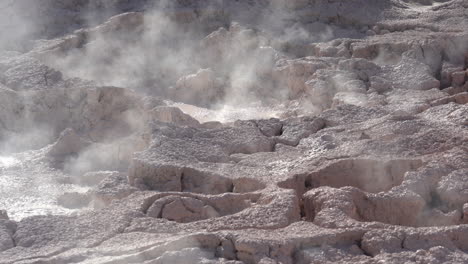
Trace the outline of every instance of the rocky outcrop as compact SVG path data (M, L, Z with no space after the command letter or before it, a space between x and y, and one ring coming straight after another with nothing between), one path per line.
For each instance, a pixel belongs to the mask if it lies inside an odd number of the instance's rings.
M200 69L197 73L185 76L181 78L177 81L173 92L175 100L184 102L196 105L208 105L214 101L222 97L222 92L221 88L222 84L220 80L215 77L215 73L210 69Z

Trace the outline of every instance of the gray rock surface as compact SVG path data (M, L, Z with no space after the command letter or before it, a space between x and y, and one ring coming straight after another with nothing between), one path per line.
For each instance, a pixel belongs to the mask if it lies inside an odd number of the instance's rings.
M0 263L109 263L248 263L468 263L468 3L463 0L434 1L430 0L334 1L329 0L223 1L162 1L52 0L44 1L21 0L0 2L0 35L5 36L0 42ZM227 116L250 116L245 120L230 120Z

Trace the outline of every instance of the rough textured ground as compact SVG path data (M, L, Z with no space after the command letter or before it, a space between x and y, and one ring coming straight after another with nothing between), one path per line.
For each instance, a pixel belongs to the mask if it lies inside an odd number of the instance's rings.
M0 263L142 263L146 264L183 263L468 263L468 2L464 0L439 1L423 0L345 0L205 1L7 0L0 2L0 210L0 250Z

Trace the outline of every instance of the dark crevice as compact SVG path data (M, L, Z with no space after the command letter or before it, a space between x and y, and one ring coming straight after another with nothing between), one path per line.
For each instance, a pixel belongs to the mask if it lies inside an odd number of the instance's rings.
M235 191L234 190L235 185L231 182L229 188L228 186L227 192L231 193Z
M186 188L185 183L185 176L184 172L182 172L180 177L181 185L181 192L185 192Z
M355 242L357 242L356 244L361 250L365 256L367 256L373 258L373 255L368 252L363 248L362 243L363 238L361 236L361 239Z
M312 189L313 185L311 181L313 181L309 178L308 177L305 181L305 189L308 190Z
M425 61L426 58L424 48L421 46L419 46L421 50L422 56Z
M433 189L430 194L430 201L428 205L429 206L433 208L439 207L443 205L442 199L440 197Z
M300 217L301 219L305 219L306 215L305 210L304 203L303 199L300 199L299 201L300 213ZM313 221L313 219L310 220Z
M432 190L430 193L430 200L428 204L427 203L428 208L432 209L436 208L442 212L445 213L450 213L450 212L455 210L460 211L460 209L455 205L451 205L445 202L435 190Z

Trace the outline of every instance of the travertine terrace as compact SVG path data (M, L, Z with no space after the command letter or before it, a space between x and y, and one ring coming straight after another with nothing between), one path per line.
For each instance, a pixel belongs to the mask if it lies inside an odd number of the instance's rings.
M86 263L90 264L255 263L267 264L348 263L468 263L468 0L202 0L43 0L1 0L0 13L0 264Z

